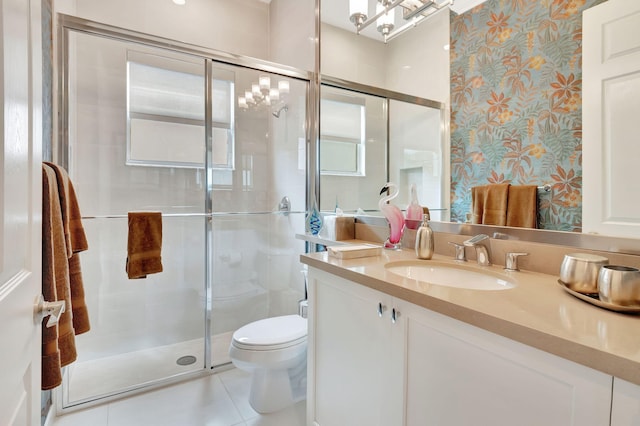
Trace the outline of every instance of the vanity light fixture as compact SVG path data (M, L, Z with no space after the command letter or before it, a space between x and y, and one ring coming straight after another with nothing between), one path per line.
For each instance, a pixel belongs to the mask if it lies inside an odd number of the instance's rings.
M186 4L186 0L172 0L174 4L179 5L184 5Z
M289 92L289 82L285 80L280 80L271 87L272 81L271 76L263 75L258 77L258 82L250 84L250 90L245 90L243 96L239 96L237 100L239 109L244 110L255 109L269 107L274 103L281 101L280 103L284 103ZM278 106L277 104L274 108Z
M376 12L374 16L369 17L369 0L349 0L349 5L350 21L355 25L357 35L375 21L377 30L383 35L384 41L386 43L404 32L416 26L430 16L441 10L453 5L454 0L375 0L375 8ZM401 20L396 20L395 15L395 10L399 5L402 9Z

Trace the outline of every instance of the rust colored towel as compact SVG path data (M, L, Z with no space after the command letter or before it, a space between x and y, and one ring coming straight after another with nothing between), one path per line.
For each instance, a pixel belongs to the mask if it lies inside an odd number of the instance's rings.
M472 196L472 224L482 224L483 213L484 209L484 202L487 186L477 186L471 188Z
M499 225L504 226L506 223L508 194L509 184L492 184L484 186L472 188L472 223L492 225Z
M42 330L42 376L41 381L42 389L51 389L61 384L61 367L70 363L76 359L75 338L72 323L72 315L70 305L69 270L67 252L56 174L52 168L43 164L42 243L42 289L45 301L56 301L65 300L67 309L61 316L57 326L46 328L44 320Z
M483 224L494 225L506 225L506 219L509 184L493 184L488 186L484 203Z
M537 186L533 185L511 185L508 192L507 215L506 225L516 227L537 228Z
M90 330L90 324L88 311L85 300L85 295L80 260L77 253L88 250L88 244L82 223L80 210L74 187L65 169L58 165L46 162L45 164L53 169L56 174L61 211L69 265L71 307L74 331L77 336Z
M126 264L126 271L130 279L139 278L146 278L147 274L162 272L163 269L161 259L162 233L162 216L160 212L128 212L128 243L127 248L128 254Z

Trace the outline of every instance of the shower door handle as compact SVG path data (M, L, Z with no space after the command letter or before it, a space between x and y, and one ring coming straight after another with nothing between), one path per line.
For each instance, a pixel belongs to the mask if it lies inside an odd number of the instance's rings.
M37 321L41 321L44 317L49 316L49 318L46 324L46 327L52 327L57 324L61 316L65 311L65 300L60 301L50 302L45 301L43 296L39 295L36 300L34 311L35 317Z

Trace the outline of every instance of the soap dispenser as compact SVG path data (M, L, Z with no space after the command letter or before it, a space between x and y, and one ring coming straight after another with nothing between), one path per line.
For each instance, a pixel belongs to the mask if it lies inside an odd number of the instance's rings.
M429 225L429 219L430 217L428 213L423 214L423 220L421 224L416 233L415 244L415 248L416 256L420 259L425 259L427 260L432 258L434 251L434 234L432 229Z

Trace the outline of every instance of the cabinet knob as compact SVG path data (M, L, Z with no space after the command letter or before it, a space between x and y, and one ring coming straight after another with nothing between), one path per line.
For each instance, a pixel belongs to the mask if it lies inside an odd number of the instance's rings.
M377 312L379 317L382 317L385 310L385 306L380 302L378 303Z

